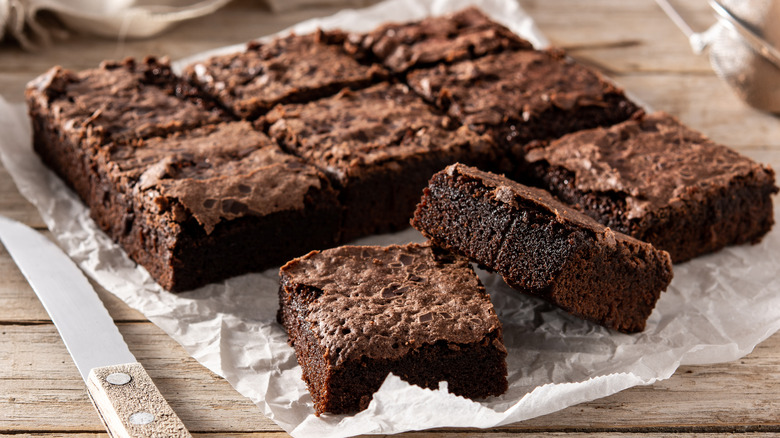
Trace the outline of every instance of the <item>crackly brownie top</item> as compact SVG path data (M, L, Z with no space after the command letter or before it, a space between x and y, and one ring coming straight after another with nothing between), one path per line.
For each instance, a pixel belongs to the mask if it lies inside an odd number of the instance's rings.
M249 215L261 216L280 211L304 208L305 198L310 189L321 189L325 183L323 174L299 159L284 153L275 143L262 133L255 131L248 122L234 122L209 126L163 138L154 138L128 145L113 145L109 147L108 165L113 169L115 178L122 178L142 196L146 196L162 211L171 211L175 220L182 221L192 215L209 234L219 222Z
M278 106L267 115L266 121L271 124L269 134L298 155L323 168L340 180L344 180L366 168L395 160L413 159L415 155L425 154L432 151L465 148L475 151L487 151L491 146L489 140L463 127L457 128L451 119L433 109L404 85L383 83L363 90L353 91L345 90L335 96L304 104Z
M337 31L325 32L319 31L312 34L302 35L294 34L265 43L251 42L244 52L214 57L192 64L185 69L185 76L214 95L238 116L244 118L255 118L277 103L297 102L311 99L310 93L318 94L324 88L337 87L334 92L343 87L361 83L366 83L386 77L386 71L379 65L362 65L343 50L344 34Z
M466 60L451 65L443 64L427 69L416 70L409 73L408 82L417 91L430 100L448 109L448 113L469 125L499 125L508 121L515 123L534 119L549 109L556 108L566 111L573 111L580 107L606 105L605 95L623 92L608 83L591 70L569 59L560 51L549 50L545 51L525 50L520 51L506 51L473 60Z
M389 23L365 34L350 34L348 45L353 51L365 51L381 60L386 67L395 72L401 72L413 67L431 65L440 62L449 62L476 57L508 49L531 49L532 45L503 26L493 21L475 7L470 7L449 15L430 17L417 22L403 23Z
M465 178L478 181L484 186L493 189L489 196L492 201L508 205L515 209L532 207L537 210L547 212L559 223L572 225L582 229L588 230L595 236L597 241L612 247L616 245L631 247L640 247L654 251L651 245L619 232L614 231L575 209L564 204L556 199L547 191L518 183L503 176L457 163L447 167L442 172L454 179Z
M133 139L162 135L220 121L225 116L222 112L202 101L193 90L173 75L168 64L148 57L142 63L129 58L121 62L103 62L99 68L86 70L76 73L57 66L28 84L28 98L34 98L40 107L46 108L57 125L76 131L86 128L110 141L124 142Z
M500 329L500 324L486 291L466 258L435 248L426 243L388 246L345 246L308 254L283 266L281 272L284 284L298 284L317 289L320 295L308 305L304 316L329 352L332 363L338 363L363 357L392 359L399 357L418 347L442 341L452 344L466 344L480 341L487 335Z
M677 199L682 199L700 191L690 188L724 187L735 178L752 176L761 184L774 185L774 175L772 171L726 147L715 143L702 134L685 126L672 116L661 111L637 120L632 120L607 128L598 128L570 134L541 147L530 150L526 158L530 162L543 161L574 173L574 185L579 191L618 193L626 197L629 218L635 218L669 205Z

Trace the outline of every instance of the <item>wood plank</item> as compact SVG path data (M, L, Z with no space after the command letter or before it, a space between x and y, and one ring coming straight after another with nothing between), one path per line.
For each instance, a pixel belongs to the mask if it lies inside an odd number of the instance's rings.
M603 399L569 408L553 414L500 428L505 431L533 432L621 430L631 431L728 429L733 431L749 429L756 426L780 432L780 421L776 415L780 404L780 370L776 365L780 360L780 335L775 335L761 345L750 355L737 362L707 366L684 367L670 379L651 386L633 388ZM0 401L0 430L43 431L72 431L100 430L100 424L90 405L81 379L53 326L47 324L34 326L0 326L0 394L6 394ZM188 357L181 347L150 323L120 324L120 329L136 357L141 361L182 420L192 431L279 431L278 427L264 416L250 401L241 397L222 379L207 370ZM637 412L643 413L638 422Z
M36 322L51 321L48 315L35 294L4 247L0 243L0 278L4 279L0 283L0 300L3 304L0 308L0 324L10 324L26 322ZM129 307L118 298L90 279L90 281L112 317L117 321L146 321L145 315ZM46 235L51 238L50 232L46 231Z
M520 4L535 20L537 24L553 45L565 48L569 53L580 59L617 73L640 72L652 72L701 73L711 71L708 59L704 56L693 55L686 38L662 12L653 0L632 1L606 0L594 2L584 2L576 0L557 0L553 3L534 0L521 0ZM715 21L705 2L689 1L674 1L679 7L680 11L691 23L694 28L704 30Z
M0 212L5 216L24 223L30 226L38 228L44 227L44 224L39 214L33 205L26 200L19 192L16 186L4 166L0 163L0 193L3 193L0 197Z
M102 431L102 425L88 398L83 381L53 325L45 324L29 326L0 326L0 395L0 431ZM185 351L162 331L151 323L119 324L120 330L134 355L144 366L163 394L188 428L193 431L212 432L281 430L274 423L267 419L251 401L241 396L223 379L207 370L187 355Z

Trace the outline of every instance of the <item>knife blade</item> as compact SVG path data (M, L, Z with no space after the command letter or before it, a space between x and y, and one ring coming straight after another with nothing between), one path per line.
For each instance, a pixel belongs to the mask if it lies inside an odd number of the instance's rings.
M0 239L52 319L87 386L88 393L111 437L191 437L181 421L162 396L140 363L136 360L94 289L82 272L62 250L42 234L19 222L0 216Z

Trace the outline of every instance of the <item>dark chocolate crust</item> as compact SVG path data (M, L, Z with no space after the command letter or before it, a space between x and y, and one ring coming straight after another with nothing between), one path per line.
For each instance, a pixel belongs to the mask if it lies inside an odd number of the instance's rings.
M378 64L363 65L343 50L343 45L346 35L338 31L318 31L312 34L300 35L292 34L266 43L250 42L244 52L212 57L204 61L194 63L185 69L184 76L190 81L212 95L238 118L254 120L277 104L304 102L334 94L344 88L362 88L387 78L387 71Z
M429 388L438 388L439 382L445 380L451 392L473 399L504 393L507 388L506 350L503 345L501 327L487 293L467 260L426 244L408 244L403 246L373 247L346 246L309 254L291 261L281 268L280 306L279 319L288 332L290 342L295 348L307 384L314 400L315 412L347 413L364 409L388 374L392 372L408 382Z
M157 136L161 136L227 120L228 116L209 98L173 74L167 62L149 57L140 62L129 58L119 62L105 61L97 68L77 72L55 67L29 84L26 93L28 104L40 115L47 118L50 125L60 127L62 135L73 136L74 143L87 134L99 137L105 142L125 142Z
M356 91L345 90L337 95L305 104L278 106L266 116L265 121L270 125L269 134L288 150L320 168L328 174L340 191L340 199L345 209L342 238L346 241L358 236L406 228L422 189L431 175L445 166L458 161L486 167L492 166L498 155L493 143L487 136L481 136L464 127L459 127L448 117L434 110L404 85L384 83Z
M573 314L623 332L635 332L643 330L661 292L666 289L672 277L671 261L667 252L657 250L650 245L604 227L591 218L557 201L545 191L524 186L501 176L456 164L434 175L415 213L412 225L439 246L455 251L502 275L507 283L520 291L541 297Z
M567 58L561 50L522 50L503 52L452 64L440 64L430 68L411 71L407 77L408 83L418 93L464 124L478 131L491 133L498 144L522 156L522 146L532 140L556 138L573 131L599 126L607 126L626 120L640 109L626 98L621 90L607 81L596 72Z
M179 125L158 125L178 127L167 136L131 139L111 134L115 130L105 129L112 121L93 129L75 115L71 124L55 118L59 113L41 105L48 88L35 85L27 90L34 131L33 146L46 164L57 172L77 193L90 209L91 218L164 288L173 291L187 290L229 277L274 266L317 247L322 248L333 245L337 239L341 208L326 177L314 168L283 152L272 141L245 122L208 125L192 130L178 131ZM57 70L51 77L58 78L62 75Z
M347 45L348 50L379 61L392 72L401 73L412 68L429 66L444 62L449 63L465 59L470 59L505 50L529 50L533 48L529 42L519 37L508 29L492 20L475 7L469 7L454 13L442 16L429 17L419 21L403 23L388 23L366 34L350 34Z
M669 114L659 112L607 128L600 128L571 134L553 142L536 144L526 155L527 164L518 173L520 177L533 180L559 197L607 226L653 244L658 248L668 251L676 263L732 245L757 241L770 230L774 222L771 195L777 192L773 170L710 140L700 133L686 127Z

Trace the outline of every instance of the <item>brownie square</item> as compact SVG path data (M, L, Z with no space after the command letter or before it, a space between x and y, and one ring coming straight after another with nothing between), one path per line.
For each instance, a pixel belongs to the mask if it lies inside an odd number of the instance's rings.
M47 165L60 175L84 199L89 196L88 179L84 176L89 174L90 158L96 152L87 150L82 141L87 137L91 138L90 147L97 147L110 142L122 143L155 136L161 136L207 124L218 123L226 118L226 114L173 74L166 62L148 58L140 62L130 59L119 62L103 62L99 68L75 72L57 66L29 83L25 93L33 128L33 147Z
M611 228L631 235L669 252L675 264L729 245L757 241L770 230L774 221L771 195L777 192L773 171L683 125L671 115L659 111L638 120L631 120L612 127L578 132L548 143L539 143L525 156L529 164L522 173L535 180L561 199Z
M502 329L486 291L466 259L426 244L409 244L401 246L345 246L308 254L287 263L280 270L280 300L279 321L287 331L314 403L315 413L348 413L364 409L390 372L409 382L427 388L437 389L440 381L447 381L449 392L471 398L480 398L504 393L507 388L506 350L503 344Z
M192 64L185 69L184 76L212 96L239 118L255 119L277 104L303 102L334 94L343 88L362 88L386 78L387 74L385 69L375 64L363 65L344 51L345 34L339 31L319 32L300 36L294 34L273 40L267 43L250 42L244 52L214 57Z
M532 140L556 138L573 131L600 126L610 125L626 120L639 110L616 86L607 81L594 71L568 58L559 50L506 51L452 64L440 64L433 67L409 72L406 80L414 90L464 124L478 131L491 133L497 143L522 160L525 144Z
M340 191L340 199L345 209L342 237L347 240L364 235L401 229L406 227L423 188L432 174L447 165L458 161L487 166L495 160L497 155L494 145L487 136L480 136L465 127L459 127L448 117L436 111L402 84L382 83L366 89L354 91L346 90L335 96L304 104L278 106L267 115L266 122L270 124L269 134L288 150L325 171Z
M643 330L661 292L666 289L672 278L671 260L667 252L656 249L651 245L605 227L589 217L557 201L547 192L520 184L501 176L456 163L433 176L417 208L412 224L437 245L455 251L500 274L509 285L520 291L543 298L573 314L619 331L634 332Z
M28 85L26 95L33 119L46 118L49 126L56 126L77 138L84 136L83 131L89 130L91 135L99 135L107 141L123 142L144 138L159 136L225 120L228 116L196 89L173 74L167 62L149 57L140 62L129 58L119 62L104 61L98 68L75 72L58 67L54 67Z
M442 62L450 63L456 61L473 58L509 49L517 50L532 49L532 45L503 26L490 19L476 7L469 7L460 11L442 16L431 17L418 21L402 23L388 23L366 34L351 34L347 44L348 50L377 59L392 72L399 73L418 67L430 66Z

